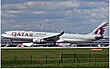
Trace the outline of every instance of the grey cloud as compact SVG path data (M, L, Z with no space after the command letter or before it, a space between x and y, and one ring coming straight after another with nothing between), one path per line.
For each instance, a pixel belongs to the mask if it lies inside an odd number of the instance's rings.
M87 2L104 2L108 3L110 1L108 0L77 0L75 1L79 1L84 2L82 1Z
M77 7L79 6L79 3L78 2L74 2L74 1L60 1L60 2L54 1L54 2L53 1L52 2L50 1L50 2L36 2L36 1L29 1L29 2L24 2L24 3L16 3L16 4L5 4L2 6L3 9L13 9L13 10L16 10L17 9L18 10L18 9L21 10L21 9L27 9L27 8L29 9L30 8L32 9L32 8L35 8L37 9L40 10L40 9L45 9L45 10L47 9L47 10L66 9L66 8ZM46 9L45 8L46 8ZM47 8L48 8L48 9Z
M88 28L88 27L94 29L95 27L96 26L100 24L100 22L105 21L103 20L108 20L108 3L103 0L98 1L90 0L59 0L51 0L53 1L45 0L47 1L41 0L29 0L31 1L27 1L21 2L21 1L14 3L4 3L2 6L2 31L15 30L24 30L41 31L51 31L58 32L62 30L66 31L64 32L76 33L80 32L80 33L87 33L91 31L91 29L89 29ZM85 31L87 28L88 30L89 31L85 32Z

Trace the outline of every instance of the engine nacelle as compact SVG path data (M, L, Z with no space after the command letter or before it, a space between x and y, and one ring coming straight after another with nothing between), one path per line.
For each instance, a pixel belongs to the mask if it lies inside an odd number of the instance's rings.
M36 38L38 39L33 39L33 42L36 43L41 43L46 41L44 39Z
M102 37L105 39L108 39L108 37L106 36Z

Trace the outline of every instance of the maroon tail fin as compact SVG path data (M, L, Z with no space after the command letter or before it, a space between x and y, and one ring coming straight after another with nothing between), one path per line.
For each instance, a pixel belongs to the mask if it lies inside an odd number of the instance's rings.
M104 22L100 24L91 34L94 34L97 35L95 34L103 36L105 29L105 28L109 22Z

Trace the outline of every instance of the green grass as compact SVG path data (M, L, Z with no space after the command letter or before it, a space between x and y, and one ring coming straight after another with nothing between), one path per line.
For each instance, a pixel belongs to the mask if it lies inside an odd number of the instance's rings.
M61 48L57 49L59 48L53 49L54 48L50 49L39 49L35 48L31 49L27 48L19 48L15 49L1 49L1 53L2 57L1 58L2 62L1 67L4 68L37 68L35 67L40 68L108 68L109 66L109 48L103 48L102 51L93 51L89 48Z

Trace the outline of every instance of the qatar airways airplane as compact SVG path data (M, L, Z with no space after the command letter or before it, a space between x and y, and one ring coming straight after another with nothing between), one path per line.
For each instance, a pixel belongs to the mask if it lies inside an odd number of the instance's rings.
M109 22L103 22L94 30L92 30L94 31L88 34L68 34L63 32L65 31L60 32L62 33L57 33L43 32L39 32L25 31L8 31L2 34L1 36L8 39L13 40L14 40L29 41L34 43L38 43L51 42L54 44L56 44L56 42L67 43L85 42L93 41L97 40L102 39L104 38L104 34L103 36L105 30L104 30L107 25Z

